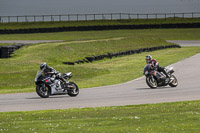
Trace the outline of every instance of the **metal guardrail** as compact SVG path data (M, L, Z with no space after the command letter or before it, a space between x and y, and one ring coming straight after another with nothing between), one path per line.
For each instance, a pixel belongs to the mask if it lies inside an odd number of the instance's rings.
M113 20L132 19L157 19L164 18L162 19L173 18L200 18L200 12L191 12L189 13L158 13L144 14L140 14L122 13L113 13L95 14L71 14L53 15L36 15L18 16L0 16L0 23L21 22L45 22L64 21L82 21L82 20L86 21L95 20Z

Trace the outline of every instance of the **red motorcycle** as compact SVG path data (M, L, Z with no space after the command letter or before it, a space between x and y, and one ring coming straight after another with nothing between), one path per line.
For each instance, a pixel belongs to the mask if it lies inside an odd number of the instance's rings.
M152 69L152 68L150 64L147 64L144 68L144 74L146 77L146 82L149 87L154 89L160 86L166 86L168 85L172 87L176 87L178 85L178 81L176 77L173 75L171 74L174 73L173 67L169 68L165 68L165 70L167 73L169 77L168 79L165 74L161 72L156 71L158 70Z

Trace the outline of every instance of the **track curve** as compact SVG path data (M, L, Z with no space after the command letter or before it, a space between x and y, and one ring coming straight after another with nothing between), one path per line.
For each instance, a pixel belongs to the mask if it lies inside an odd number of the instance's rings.
M0 112L15 111L45 110L59 109L76 108L90 107L111 106L129 105L138 104L158 103L165 102L187 101L190 100L200 100L200 76L199 78L200 73L199 69L200 63L200 53L189 58L176 63L171 65L175 70L175 75L179 81L179 85L175 88L168 87L161 87L157 89L151 89L147 86L145 81L145 77L140 78L126 83L108 86L91 88L81 89L80 94L76 97L70 97L67 95L61 95L53 96L49 98L45 99L40 98L36 93L30 93L8 94L0 94Z

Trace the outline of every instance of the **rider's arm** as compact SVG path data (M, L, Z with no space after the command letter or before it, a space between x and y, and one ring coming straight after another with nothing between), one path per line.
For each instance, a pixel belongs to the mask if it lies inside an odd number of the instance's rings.
M151 64L151 68L154 70L156 70L159 65L159 63L154 59L152 59Z
M54 74L58 73L56 70L51 67L48 66L46 69L46 74Z
M55 72L57 71L53 68L48 66L47 69L51 72Z
M152 61L152 63L153 67L157 67L159 64L154 58Z
M58 79L61 75L61 73L60 72L55 70L54 68L50 67L48 67L49 71L50 71L49 74L54 74Z

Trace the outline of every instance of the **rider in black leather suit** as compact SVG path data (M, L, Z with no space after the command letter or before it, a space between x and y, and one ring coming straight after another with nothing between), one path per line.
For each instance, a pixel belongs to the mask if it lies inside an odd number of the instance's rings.
M51 77L53 76L51 75L55 75L56 77L56 78L60 79L64 82L66 81L61 77L61 73L60 73L53 68L48 66L46 62L40 64L40 69L43 70L45 75Z

